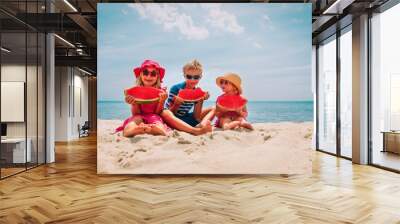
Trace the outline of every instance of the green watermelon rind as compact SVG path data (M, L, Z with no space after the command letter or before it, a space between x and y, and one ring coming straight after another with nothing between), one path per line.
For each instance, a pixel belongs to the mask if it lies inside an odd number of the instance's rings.
M200 97L200 98L193 100L184 100L184 102L190 102L188 103L192 102L196 102L200 101L203 97Z
M137 99L136 97L135 101L139 104L149 104L159 101L159 98L147 99Z

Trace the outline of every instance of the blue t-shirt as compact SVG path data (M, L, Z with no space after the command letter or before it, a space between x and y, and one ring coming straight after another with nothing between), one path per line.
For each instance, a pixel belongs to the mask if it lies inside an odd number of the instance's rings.
M169 108L172 104L174 97L178 94L180 90L185 88L186 84L185 82L182 82L171 87L168 98L166 103L166 107ZM180 116L184 116L191 111L191 110L194 106L195 103L191 102L183 102L178 109L177 108L176 114Z

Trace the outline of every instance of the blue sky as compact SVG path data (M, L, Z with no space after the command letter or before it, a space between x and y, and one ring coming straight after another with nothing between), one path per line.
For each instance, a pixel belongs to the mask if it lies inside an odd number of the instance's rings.
M215 83L215 78L226 72L234 72L241 75L244 90L243 94L250 100L312 100L311 81L311 4L274 4L270 3L220 4L162 4L150 3L146 4L130 3L103 3L98 5L98 100L123 100L123 89L133 86L135 81L132 69L138 66L146 59L152 59L157 61L166 69L165 86L170 87L174 84L183 81L182 66L187 62L193 59L197 59L202 63L204 71L200 86L211 93L211 100L215 99L221 92Z

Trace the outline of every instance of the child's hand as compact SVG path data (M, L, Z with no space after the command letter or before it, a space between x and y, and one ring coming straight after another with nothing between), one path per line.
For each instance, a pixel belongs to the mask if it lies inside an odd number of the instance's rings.
M203 97L202 101L207 100L208 100L210 96L209 93L210 92L206 92L205 96Z
M241 116L242 116L244 112L243 109L244 108L239 108L234 111L236 112Z
M129 95L128 94L125 98L125 102L129 104L136 104L136 101L134 97Z
M245 111L243 107L239 112L238 112L241 117L247 117L248 113L246 110Z
M177 96L174 97L174 102L175 104L179 104L179 105L183 103L185 101L183 99Z
M163 92L159 94L159 101L165 101L166 100L168 96L167 93Z
M221 114L225 112L226 112L226 110L218 105L216 107L216 113Z

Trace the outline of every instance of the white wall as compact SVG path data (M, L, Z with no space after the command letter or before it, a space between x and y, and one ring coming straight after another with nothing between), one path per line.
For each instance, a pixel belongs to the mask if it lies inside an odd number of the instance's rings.
M1 68L1 81L18 81L25 82L25 74L26 74L25 70L26 68L24 63L24 65L12 64L14 65L9 64L11 65L2 65ZM25 123L23 122L8 122L7 125L7 136L10 137L25 137ZM5 110L8 108L1 108L1 110Z
M75 68L69 67L56 67L55 96L55 141L70 141L79 137L78 129L78 125L83 125L88 119L88 77L84 76L84 74ZM79 108L80 104L82 108Z
M88 77L86 76L82 76L80 72L79 75L75 75L77 70L75 70L74 81L73 86L74 84L74 90L73 94L76 94L73 96L74 102L74 107L72 111L73 116L72 123L72 130L71 134L76 138L79 134L77 128L78 124L83 125L85 121L88 121Z
M68 94L68 90L70 81L70 77L68 75L68 67L56 67L55 70L55 114L54 112L55 118L55 141L68 141L68 118L69 114L68 107L69 107L68 102L69 98Z
M37 80L31 76L33 73L36 78L36 66L29 66L14 64L6 64L1 66L1 81L11 81L26 82L25 77L28 72L27 95L27 104L28 138L31 131L35 133L36 138L36 133L37 113L36 115L37 99L36 90ZM25 137L25 122L7 122L7 133L9 137ZM7 110L7 108L0 108L3 110ZM40 107L43 105L37 105Z

